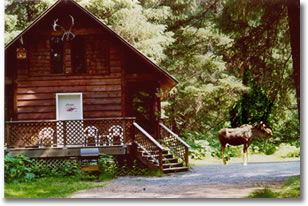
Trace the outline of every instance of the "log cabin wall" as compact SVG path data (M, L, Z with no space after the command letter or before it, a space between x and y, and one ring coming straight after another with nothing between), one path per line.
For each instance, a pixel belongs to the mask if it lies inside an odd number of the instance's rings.
M14 102L15 120L49 120L56 119L56 93L66 93L83 92L83 118L90 118L118 117L123 116L125 112L122 108L122 101L124 93L122 91L123 85L123 72L122 65L121 50L110 36L104 35L99 29L96 33L92 28L89 33L84 29L76 30L76 36L81 37L84 43L84 57L85 71L82 73L74 73L72 58L72 50L71 41L63 41L63 73L53 73L51 62L51 40L52 34L28 38L27 45L28 56L26 60L17 60L17 74L15 78L15 98Z

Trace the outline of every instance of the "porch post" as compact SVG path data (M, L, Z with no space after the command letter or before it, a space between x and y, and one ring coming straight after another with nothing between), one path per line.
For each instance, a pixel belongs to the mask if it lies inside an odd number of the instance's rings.
M63 121L63 140L64 148L66 148L67 140L67 124L66 126L67 122L68 121Z
M189 167L189 160L188 147L185 146L185 157L186 167Z
M6 125L5 140L7 144L7 149L9 150L10 145L11 147L10 138L10 125L8 124L4 124Z
M124 131L123 134L123 144L126 144L126 138L127 140L126 135L127 131L126 130L126 120L124 117L122 120L122 127Z
M163 157L162 152L163 152L160 148L159 150L159 167L161 172L163 172Z

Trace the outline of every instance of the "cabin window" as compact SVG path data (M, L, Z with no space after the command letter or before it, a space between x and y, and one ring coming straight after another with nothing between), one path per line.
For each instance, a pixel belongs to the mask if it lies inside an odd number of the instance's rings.
M63 42L61 39L61 37L51 37L51 61L52 73L59 74L64 72L63 54Z
M85 66L84 55L85 57L84 39L81 37L75 37L72 41L71 47L72 53L72 58L71 56L72 61L73 73L85 73L86 71Z

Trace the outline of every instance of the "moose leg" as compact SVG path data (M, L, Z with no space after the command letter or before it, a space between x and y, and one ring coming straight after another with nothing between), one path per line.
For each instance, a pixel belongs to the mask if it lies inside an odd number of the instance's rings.
M228 151L227 152L227 159L229 162L230 158L230 145L228 143L227 147Z
M248 162L248 144L244 144L243 151L243 165L246 166L247 166Z
M245 164L247 167L248 163L248 155L249 149L248 151L249 145L247 145L246 154L246 162Z
M224 155L225 150L225 146L223 143L221 146L221 150L222 156L223 164L226 165L226 163Z

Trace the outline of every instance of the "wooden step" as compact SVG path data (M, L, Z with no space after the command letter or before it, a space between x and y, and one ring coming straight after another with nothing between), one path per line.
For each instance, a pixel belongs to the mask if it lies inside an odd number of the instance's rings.
M168 150L163 150L162 153L165 154L169 154Z
M181 172L188 171L188 167L174 167L170 168L165 168L163 169L163 173L170 173Z
M170 163L176 163L179 161L175 158L163 158L163 164L164 164L167 163L165 164Z
M163 164L163 168L168 168L179 167L183 167L183 163L165 163L167 164Z
M160 156L157 154L152 154L151 156L146 153L142 153L142 156L145 157L153 157L157 158ZM173 155L169 154L163 154L163 159L173 159Z
M147 152L145 151L141 148L138 146L137 148L137 152ZM162 153L164 155L170 155L168 152L168 150L163 150ZM158 155L160 154L157 152L152 154L155 155L153 154Z
M173 155L171 154L163 154L163 158L169 159L173 158Z

